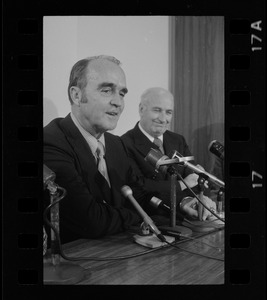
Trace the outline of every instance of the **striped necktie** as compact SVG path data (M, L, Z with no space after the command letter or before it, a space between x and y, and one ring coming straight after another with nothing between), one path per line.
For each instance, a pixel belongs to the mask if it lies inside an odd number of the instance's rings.
M97 159L97 164L99 172L101 173L106 180L109 186L110 186L109 176L108 175L106 163L104 156L105 153L104 146L98 139L98 146L96 151Z
M162 153L163 154L164 154L163 143L161 140L162 139L156 138L155 138L153 142L156 146L157 145Z

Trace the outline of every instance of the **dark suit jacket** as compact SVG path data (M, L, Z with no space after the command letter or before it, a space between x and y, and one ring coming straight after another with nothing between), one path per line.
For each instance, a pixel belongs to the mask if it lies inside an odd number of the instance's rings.
M156 196L161 199L167 204L170 205L170 189L171 185L170 180L170 175L164 176L161 172L157 173L154 167L144 160L151 148L158 149L158 147L147 138L141 131L137 123L135 127L124 134L121 137L126 147L134 170L137 175L143 175L145 178L145 187L147 191L152 192ZM163 145L165 153L167 156L171 151L176 150L184 156L191 156L191 153L185 140L185 138L181 135L170 131L166 131L163 136ZM179 174L184 178L193 172L189 168L178 165L174 165ZM176 184L177 190L177 200L178 204L182 198L188 194L188 191L182 192L179 183Z
M110 190L104 178L98 171L94 157L87 143L73 122L69 114L66 118L59 118L52 120L44 129L44 164L57 174L55 182L60 186L66 189L67 193L66 197L60 202L60 228L61 238L63 242L80 238L94 238L102 236L106 234L113 234L124 230L135 224L139 223L141 219L129 201L124 199L121 193L121 187L126 184L133 189L135 198L140 201L140 205L149 198L144 192L139 184L138 179L133 175L126 151L119 137L105 132L106 161L111 184Z

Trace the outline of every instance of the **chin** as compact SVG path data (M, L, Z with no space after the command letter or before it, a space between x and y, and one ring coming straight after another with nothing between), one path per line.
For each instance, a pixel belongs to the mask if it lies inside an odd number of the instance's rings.
M116 124L108 124L110 125L106 127L107 129L107 130L111 131L109 130L114 130L117 126L117 121Z
M154 135L159 136L164 135L162 134L166 131L164 130L160 131L156 131L155 130Z

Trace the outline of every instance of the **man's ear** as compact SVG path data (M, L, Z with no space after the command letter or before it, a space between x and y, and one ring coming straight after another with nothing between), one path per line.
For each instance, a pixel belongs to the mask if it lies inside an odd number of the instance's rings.
M139 107L139 114L142 112L143 108L142 104L140 102Z
M75 104L79 106L80 106L81 99L82 97L82 93L80 88L76 86L72 86L71 88L70 86L70 95L73 102Z
M144 105L140 103L139 106L139 115L141 116L145 109L145 106Z

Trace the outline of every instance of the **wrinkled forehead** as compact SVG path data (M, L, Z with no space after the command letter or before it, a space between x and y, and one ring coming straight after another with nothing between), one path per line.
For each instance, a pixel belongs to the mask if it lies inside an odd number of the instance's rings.
M97 59L97 60L90 62L87 68L87 81L108 82L113 83L117 85L122 87L126 87L126 77L124 72L120 66L113 62L107 60L101 59Z
M153 93L147 98L145 102L147 106L152 107L160 107L164 108L173 109L174 105L174 101L172 95L171 95L167 93Z

